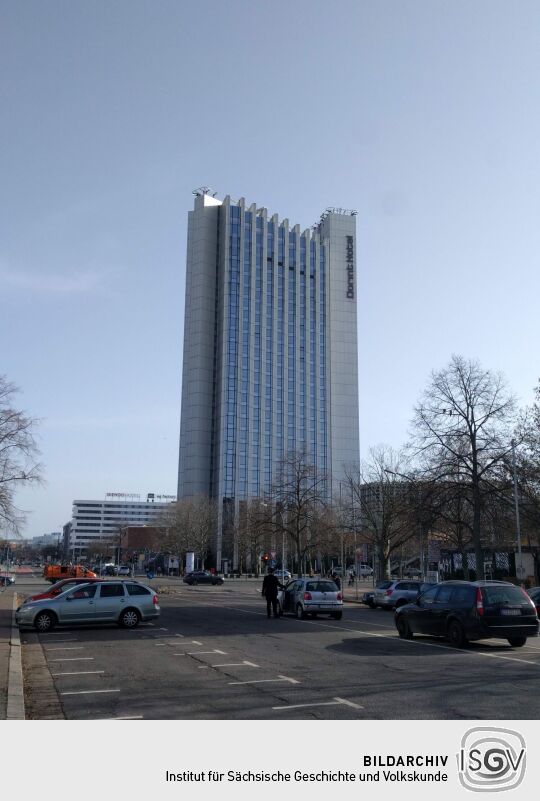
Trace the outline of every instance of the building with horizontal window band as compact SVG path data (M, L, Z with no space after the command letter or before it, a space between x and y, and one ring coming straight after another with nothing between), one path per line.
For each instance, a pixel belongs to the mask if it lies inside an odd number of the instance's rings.
M170 502L152 502L150 494L146 502L137 501L89 500L74 500L72 506L72 519L64 528L64 551L65 557L75 562L80 557L92 554L92 547L100 543L109 542L119 545L120 528L128 524L148 525L156 522L170 504Z
M194 209L188 214L188 226L182 399L178 486L178 499L204 494L218 499L218 514L214 557L219 568L223 559L233 560L223 541L222 532L227 520L238 514L239 503L253 497L270 497L273 480L282 459L288 454L301 451L328 477L327 493L330 497L347 467L359 464L356 236L356 213L342 209L327 209L317 224L306 230L243 200L218 199L206 188L196 191Z

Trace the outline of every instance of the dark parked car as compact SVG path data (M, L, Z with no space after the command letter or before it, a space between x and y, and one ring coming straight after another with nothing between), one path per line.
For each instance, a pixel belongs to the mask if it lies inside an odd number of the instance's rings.
M527 592L533 601L537 612L537 616L540 616L540 587L534 587L527 590Z
M411 639L415 633L445 637L455 646L462 647L469 641L496 637L507 639L511 646L518 647L525 645L527 638L537 635L539 624L534 603L524 590L509 583L484 581L473 582L457 581L447 581L429 588L414 602L396 609L395 622L400 638Z
M221 585L225 582L222 577L214 575L209 571L194 571L189 573L184 577L183 581L189 585L206 584Z

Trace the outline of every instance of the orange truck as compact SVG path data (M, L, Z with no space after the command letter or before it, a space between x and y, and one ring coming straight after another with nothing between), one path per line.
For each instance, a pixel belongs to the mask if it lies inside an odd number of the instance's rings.
M54 583L62 579L71 578L97 578L95 573L82 565L64 564L49 564L44 566L43 577L50 582Z

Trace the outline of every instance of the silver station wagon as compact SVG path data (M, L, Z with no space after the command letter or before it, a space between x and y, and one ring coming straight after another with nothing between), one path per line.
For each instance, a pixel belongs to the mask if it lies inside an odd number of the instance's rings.
M336 619L341 619L343 608L343 597L341 592L333 581L328 579L301 578L290 582L278 595L278 602L280 614L287 613L293 613L299 618L305 618L308 614L314 617L320 613L327 614Z
M47 632L59 625L114 623L127 628L133 628L141 621L147 621L159 617L160 609L157 595L153 589L138 582L115 580L79 585L56 596L23 604L16 612L16 621L20 627L33 627L39 632Z

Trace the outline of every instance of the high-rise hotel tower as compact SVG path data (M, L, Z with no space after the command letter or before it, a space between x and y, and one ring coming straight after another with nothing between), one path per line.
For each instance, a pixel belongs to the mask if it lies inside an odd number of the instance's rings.
M277 467L285 455L303 450L311 462L329 476L328 493L335 491L345 466L359 464L357 344L357 297L355 212L329 208L314 227L303 231L254 204L246 207L245 201L218 200L206 188L196 192L194 210L189 212L178 499L203 494L217 499L219 509L215 551L216 563L233 555L222 551L221 531L225 520L238 513L238 504L247 498L268 496Z

